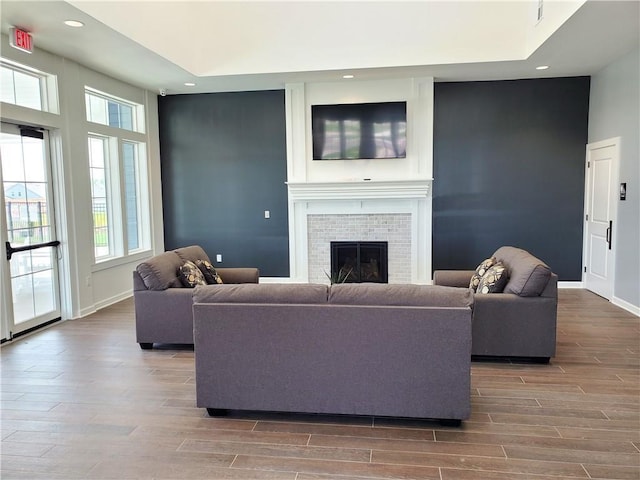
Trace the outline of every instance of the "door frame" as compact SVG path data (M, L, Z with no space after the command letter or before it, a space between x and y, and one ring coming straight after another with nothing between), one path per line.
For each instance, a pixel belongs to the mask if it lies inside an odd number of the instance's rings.
M587 265L590 251L587 227L587 215L589 211L589 203L591 199L590 183L591 175L593 171L590 167L591 157L591 152L598 149L609 147L614 147L614 152L611 178L612 186L611 194L612 198L610 214L612 223L612 230L610 234L612 236L611 247L609 286L610 296L607 300L611 301L615 296L615 275L617 232L618 191L619 179L620 147L621 141L620 136L586 144L585 167L584 210L583 213L583 250L582 273L582 284L585 289L589 289L587 283Z

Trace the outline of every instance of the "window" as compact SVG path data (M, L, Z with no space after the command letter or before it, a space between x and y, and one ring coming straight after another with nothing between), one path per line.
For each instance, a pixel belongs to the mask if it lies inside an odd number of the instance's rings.
M57 102L57 80L55 75L51 75L34 69L11 62L5 59L0 59L0 100L3 102L37 110L58 113Z
M143 117L143 106L111 97L96 91L87 89L85 92L87 115L87 121L131 131L144 132Z
M88 134L89 167L91 186L94 256L97 263L125 256L149 248L150 242L150 219L148 195L148 179L146 146L143 135L135 132L136 126L140 125L140 118L144 113L143 106L98 94L91 90L86 90L87 112L87 120L96 124L91 127L94 131Z

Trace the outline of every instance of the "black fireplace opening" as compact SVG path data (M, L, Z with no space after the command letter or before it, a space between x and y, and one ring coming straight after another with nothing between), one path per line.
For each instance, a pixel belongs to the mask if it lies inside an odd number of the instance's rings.
M355 242L337 241L331 243L331 283L360 283L364 282L383 283L388 283L388 263L387 259L388 247L388 242Z

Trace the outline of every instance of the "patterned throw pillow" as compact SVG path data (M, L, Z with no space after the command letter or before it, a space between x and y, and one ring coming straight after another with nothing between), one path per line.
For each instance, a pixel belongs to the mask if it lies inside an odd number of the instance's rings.
M474 292L476 291L481 279L489 268L493 266L497 261L495 257L490 258L486 259L482 262L478 266L475 271L471 278L469 286Z
M190 261L186 261L183 265L179 267L178 271L178 275L182 284L186 287L193 288L198 285L206 285L206 281L201 271L194 262Z
M221 278L218 274L215 268L209 261L205 260L197 260L196 264L202 273L204 277L207 284L222 284L223 282Z
M508 277L506 268L503 264L498 262L488 269L481 279L477 288L477 294L498 293L503 291L507 283Z

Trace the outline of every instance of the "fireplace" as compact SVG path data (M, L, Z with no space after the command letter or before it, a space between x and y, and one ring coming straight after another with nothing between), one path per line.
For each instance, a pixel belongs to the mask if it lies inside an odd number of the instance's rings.
M388 243L366 241L362 242L344 241L331 241L331 283L360 283L365 282L388 283Z

